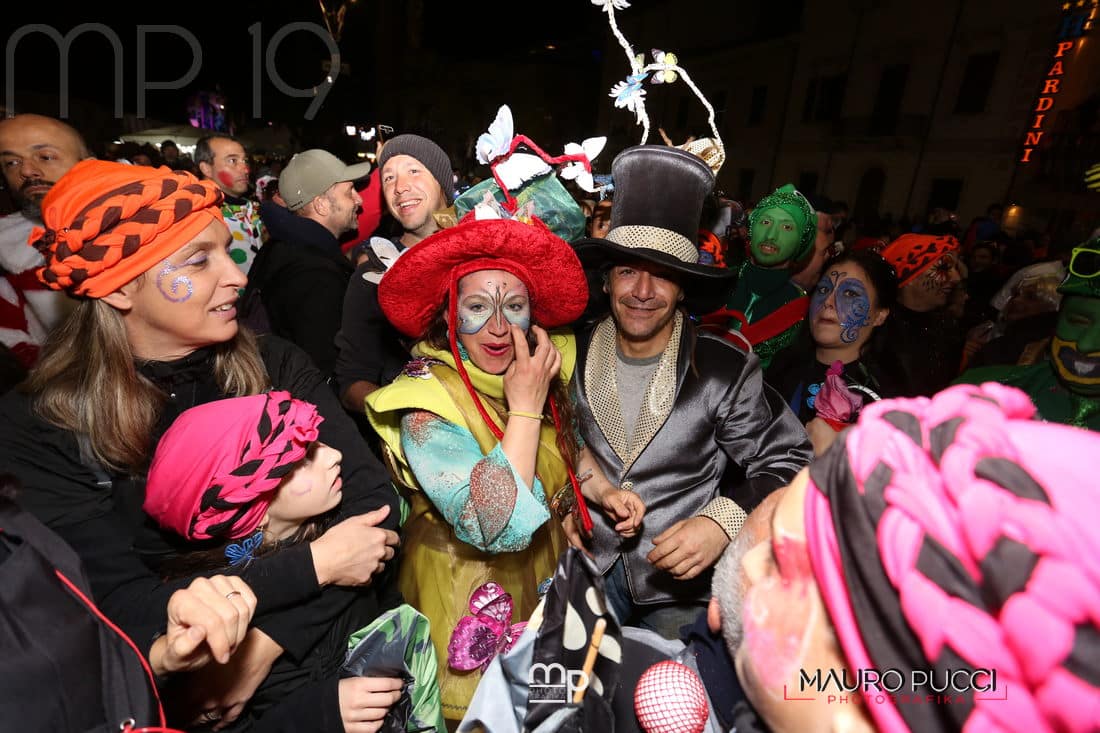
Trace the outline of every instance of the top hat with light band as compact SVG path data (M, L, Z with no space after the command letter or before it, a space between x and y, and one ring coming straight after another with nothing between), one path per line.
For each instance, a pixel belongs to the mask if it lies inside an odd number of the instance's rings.
M683 289L685 309L694 314L708 313L720 306L738 273L734 270L700 264L696 241L704 199L714 188L714 177L709 168L699 157L673 147L653 145L640 145L626 149L615 158L612 167L616 188L610 231L604 239L583 239L575 245L579 258L587 268L595 270L624 261L643 260L659 265L675 273Z

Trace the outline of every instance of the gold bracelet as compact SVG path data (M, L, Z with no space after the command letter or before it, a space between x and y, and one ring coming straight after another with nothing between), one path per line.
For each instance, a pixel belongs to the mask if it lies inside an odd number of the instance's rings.
M511 411L510 409L507 413L508 416L522 417L537 420L541 422L545 417L541 414L519 411Z

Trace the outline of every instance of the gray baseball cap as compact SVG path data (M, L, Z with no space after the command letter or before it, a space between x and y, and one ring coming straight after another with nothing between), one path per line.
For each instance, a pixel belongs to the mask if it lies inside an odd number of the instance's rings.
M349 166L327 151L319 149L310 149L297 154L292 158L280 175L279 180L280 193L291 211L297 211L336 183L358 180L368 175L371 169L371 163L365 162Z

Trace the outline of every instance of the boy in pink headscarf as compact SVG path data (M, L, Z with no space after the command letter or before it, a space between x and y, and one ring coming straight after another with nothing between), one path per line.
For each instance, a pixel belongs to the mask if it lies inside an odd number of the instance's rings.
M956 386L930 398L887 400L865 407L858 422L827 453L752 514L743 534L719 563L709 615L713 629L720 625L752 709L743 704L737 730L759 730L754 711L771 731L1096 731L1100 726L1100 501L1089 457L1100 451L1100 434L1034 420L1035 409L1024 393L999 384Z

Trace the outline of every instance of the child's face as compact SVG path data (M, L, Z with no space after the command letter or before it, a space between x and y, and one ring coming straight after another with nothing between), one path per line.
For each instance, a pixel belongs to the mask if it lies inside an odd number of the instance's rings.
M268 531L279 539L289 536L306 520L324 513L338 505L342 496L341 463L341 452L319 441L312 444L306 456L283 480L267 512Z

